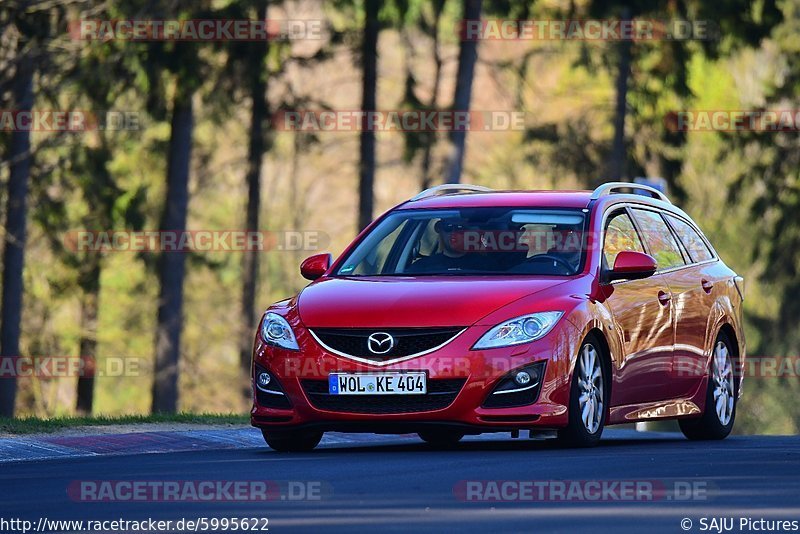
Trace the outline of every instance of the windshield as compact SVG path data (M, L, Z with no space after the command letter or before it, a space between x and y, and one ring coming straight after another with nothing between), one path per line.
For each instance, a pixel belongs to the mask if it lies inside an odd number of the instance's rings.
M476 208L421 210L398 210L385 217L354 249L342 262L336 274L344 276L415 276L438 275L541 275L562 276L575 274L581 269L583 252L582 238L585 216L579 209Z

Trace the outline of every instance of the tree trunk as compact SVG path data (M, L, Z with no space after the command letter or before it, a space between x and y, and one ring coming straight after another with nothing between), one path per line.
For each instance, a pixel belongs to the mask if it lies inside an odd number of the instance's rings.
M362 112L376 111L377 69L377 47L380 28L378 16L383 0L370 0L365 2L366 17L362 47L362 63L363 67L362 90ZM364 121L360 135L359 192L358 230L364 229L372 220L374 205L375 145L375 132L367 129Z
M619 68L616 83L616 101L614 121L614 135L612 149L609 164L609 171L608 180L613 181L620 181L625 174L625 162L626 158L625 141L625 122L627 110L627 104L628 82L630 73L631 53L631 40L621 40L619 44ZM630 19L630 12L629 8L623 8L621 20Z
M19 345L23 299L23 282L24 252L26 237L27 198L31 161L31 151L30 133L24 130L11 132L9 152L10 168L6 214L5 237L5 246L3 254L2 299L2 308L0 319L0 359L13 359L19 357L20 349ZM13 101L14 108L20 111L31 111L34 99L33 90L34 64L32 59L26 56L20 59L12 83ZM16 392L16 378L12 376L0 380L0 416L13 417Z
M77 412L81 415L91 415L93 407L93 399L97 353L97 326L99 310L100 279L101 273L101 258L98 252L88 252L86 271L82 275L81 286L83 293L81 304L81 333L79 343L79 351L82 373L78 378L76 408Z
M444 8L445 0L437 0L434 3L434 18L432 27L433 47L434 73L434 81L431 98L429 102L429 108L436 111L438 107L438 97L441 81L441 75L443 64L439 35L439 31L442 14ZM432 153L437 140L436 132L431 132L431 142L426 145L423 151L422 166L422 190L428 189L432 183L431 171Z
M477 40L471 39L462 39L460 46L455 92L453 102L453 111L469 111L470 107L473 78L478 55L477 50ZM451 132L451 147L447 165L447 183L460 183L465 152L466 130ZM481 0L463 0L464 21L477 20L481 19Z
M268 117L267 74L264 65L269 48L269 41L253 43L249 62L250 90L252 102L251 119L246 178L248 193L246 212L246 230L251 231L259 231L260 197L262 162L266 147L264 126ZM243 262L243 278L241 308L240 357L240 365L243 377L243 395L246 401L251 398L250 379L250 372L253 344L253 333L257 326L255 304L258 285L259 257L260 251L247 249L244 253ZM267 20L267 4L259 8L258 20Z
M185 252L161 252L158 264L160 287L156 339L156 350L152 402L152 413L176 413L178 401L178 371L182 322L183 286L185 271ZM193 124L193 113L192 94L184 89L182 79L178 78L172 116L168 160L166 201L160 227L160 231L173 231L177 233L185 232L189 197L188 186L190 167Z

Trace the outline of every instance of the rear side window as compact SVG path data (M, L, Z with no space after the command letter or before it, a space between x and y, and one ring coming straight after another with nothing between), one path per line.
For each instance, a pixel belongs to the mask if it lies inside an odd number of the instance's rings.
M714 259L714 256L706 243L696 230L687 222L671 215L666 215L675 232L688 252L693 262L702 262Z
M603 248L603 258L605 262L605 268L612 268L619 252L628 251L644 252L644 249L634 226L630 218L626 212L622 211L614 213L607 223Z
M665 221L660 214L653 211L633 208L634 216L644 234L643 238L650 253L656 260L659 270L664 270L686 265L683 255L679 246Z

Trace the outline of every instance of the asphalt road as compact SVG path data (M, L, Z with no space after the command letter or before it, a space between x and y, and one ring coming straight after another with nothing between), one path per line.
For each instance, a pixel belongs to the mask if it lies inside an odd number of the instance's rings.
M471 437L450 451L433 450L411 437L371 437L363 442L324 442L315 452L304 454L279 454L263 448L51 460L0 465L0 517L30 519L114 520L267 517L269 532L419 532L475 531L480 532L683 532L691 519L690 532L703 532L704 517L707 532L713 518L733 518L733 532L754 531L752 523L741 528L740 518L800 521L800 437L733 437L721 442L689 442L678 436L638 434L627 430L608 430L599 447L587 450L563 450L546 441L512 440L506 435ZM284 495L265 502L148 502L82 502L75 481L277 481ZM534 481L540 483L518 500L514 489L530 488ZM632 497L620 488L638 484L639 493ZM311 493L314 500L294 500L302 491ZM605 496L598 499L597 484L604 483ZM294 481L295 495L288 495L287 481ZM500 502L483 499L500 496L510 500ZM490 481L514 481L504 486Z

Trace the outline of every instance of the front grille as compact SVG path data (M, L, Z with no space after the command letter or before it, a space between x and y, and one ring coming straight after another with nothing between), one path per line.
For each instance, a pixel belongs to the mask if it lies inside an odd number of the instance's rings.
M484 402L482 407L487 408L505 408L525 406L532 404L538 399L539 386L528 390L501 395L495 394L490 395Z
M256 389L257 404L261 406L269 408L280 409L291 409L291 403L285 395L280 395L272 393L267 393L260 390Z
M446 343L455 337L463 328L457 327L449 328L400 328L376 329L322 328L313 330L313 334L327 347L343 354L376 362L381 362L411 356L428 351ZM369 349L369 336L376 333L381 334L389 334L394 339L394 346L387 352L383 354L377 354Z
M328 380L302 380L301 384L311 403L316 408L328 411L350 413L375 414L388 414L421 412L439 410L448 407L455 399L465 383L467 379L438 379L427 381L428 393L421 395L329 395L328 390Z

